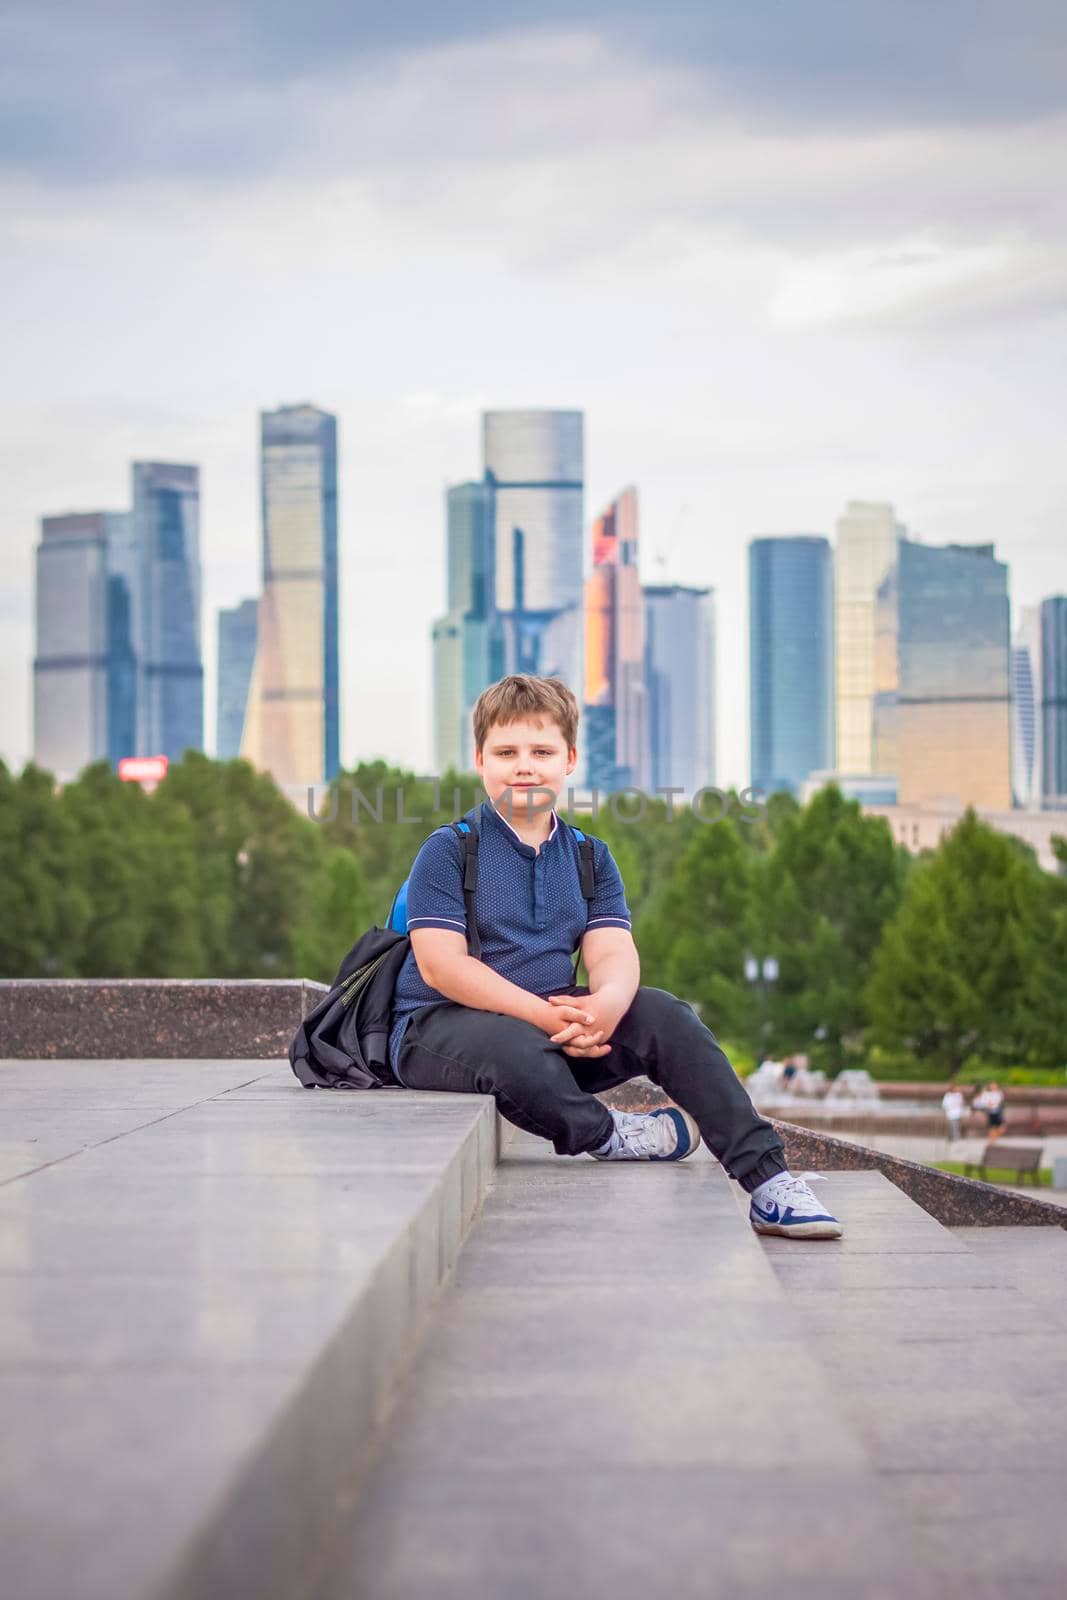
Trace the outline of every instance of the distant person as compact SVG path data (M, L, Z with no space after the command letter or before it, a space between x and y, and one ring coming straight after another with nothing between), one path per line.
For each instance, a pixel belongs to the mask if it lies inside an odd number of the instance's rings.
M1004 1108L1006 1095L995 1080L986 1087L983 1108L987 1118L987 1133L989 1142L996 1142L1003 1134L1005 1125Z
M793 1055L785 1059L782 1077L784 1089L788 1092L792 1092L799 1068L798 1058Z
M956 1081L952 1079L942 1098L941 1104L948 1123L948 1136L951 1143L960 1140L963 1118L965 1114L966 1102L964 1093Z
M396 982L389 1059L397 1082L408 1089L492 1094L504 1118L552 1143L558 1154L608 1161L677 1161L694 1153L701 1139L750 1197L750 1224L756 1232L801 1238L837 1238L842 1227L804 1181L788 1172L781 1140L773 1126L760 1116L719 1044L691 1007L663 989L643 987L622 881L609 847L592 839L592 874L583 870L580 843L554 807L577 762L578 702L561 681L515 674L485 689L473 709L475 765L488 797L463 819L478 834L477 883L464 894L464 841L451 825L437 829L421 847L408 880L407 921L412 943ZM660 1085L676 1106L641 1114L608 1110L597 1095L642 1073ZM468 903L476 916L480 955L468 949ZM573 958L580 950L589 987L575 985Z

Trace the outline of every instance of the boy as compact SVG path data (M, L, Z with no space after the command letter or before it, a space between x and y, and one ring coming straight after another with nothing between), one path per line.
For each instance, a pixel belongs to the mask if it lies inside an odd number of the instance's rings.
M595 897L588 903L581 893L578 844L552 808L575 764L579 708L573 693L557 680L513 675L486 689L474 707L475 761L488 797L468 818L479 833L477 920L482 957L468 955L461 841L452 829L439 829L423 844L410 874L407 907L411 948L397 980L389 1051L393 1073L406 1088L491 1093L505 1118L552 1142L557 1153L607 1160L680 1160L696 1150L701 1135L728 1172L750 1195L750 1220L756 1231L794 1237L839 1237L841 1228L804 1182L787 1173L780 1140L771 1125L759 1116L716 1041L687 1004L662 990L639 987L639 963L619 872L606 845L594 839ZM660 1085L679 1108L630 1115L607 1110L594 1095L641 1073ZM573 953L580 945L589 988L574 985Z

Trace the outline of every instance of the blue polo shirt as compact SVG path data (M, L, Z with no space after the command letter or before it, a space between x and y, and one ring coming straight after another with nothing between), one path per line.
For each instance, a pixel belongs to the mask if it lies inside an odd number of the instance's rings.
M614 926L629 929L632 924L620 875L607 844L592 837L596 883L595 899L587 903L581 892L578 842L553 811L550 835L538 850L525 842L487 800L466 816L479 832L478 879L475 902L482 961L511 982L542 997L564 992L574 984L574 955L587 928ZM408 929L439 928L466 933L466 912L463 894L463 844L454 830L448 827L436 830L421 847L410 873L407 903ZM395 988L389 1056L394 1069L402 1037L413 1011L446 1001L446 997L425 983L409 950Z

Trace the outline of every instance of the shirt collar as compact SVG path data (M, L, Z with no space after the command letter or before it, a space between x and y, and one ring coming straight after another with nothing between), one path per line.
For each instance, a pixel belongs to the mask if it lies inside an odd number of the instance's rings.
M537 856L537 849L523 840L509 822L500 814L487 797L482 803L481 812L483 821L487 819L501 829L518 852L531 859ZM558 813L552 809L550 831L544 843L546 845L556 837L559 827Z

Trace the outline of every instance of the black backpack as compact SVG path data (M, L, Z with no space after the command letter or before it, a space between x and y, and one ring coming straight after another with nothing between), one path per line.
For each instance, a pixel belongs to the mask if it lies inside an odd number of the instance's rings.
M367 1089L396 1086L389 1062L388 1045L396 980L410 947L406 914L408 879L396 893L385 928L373 927L362 935L342 962L330 990L300 1024L289 1047L289 1060L294 1073L304 1088ZM468 952L477 959L481 949L475 914L475 896L478 878L478 833L472 818L448 824L462 839L464 854L463 892L466 910ZM583 897L590 903L596 893L593 844L579 829L571 829L579 848L579 873Z

